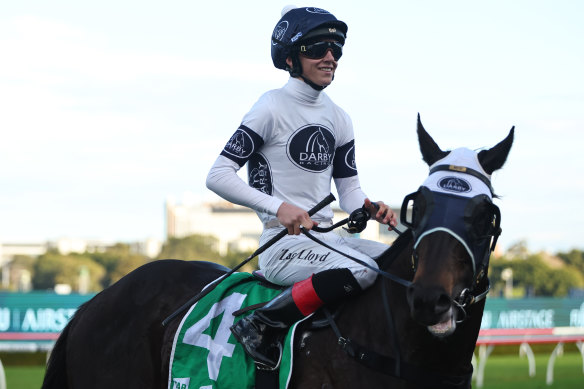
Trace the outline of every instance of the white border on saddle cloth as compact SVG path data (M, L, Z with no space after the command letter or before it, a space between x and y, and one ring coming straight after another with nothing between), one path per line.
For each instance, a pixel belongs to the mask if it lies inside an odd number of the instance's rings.
M480 194L487 194L492 200L492 195L488 186L478 178L463 172L453 171L437 171L428 176L422 185L433 191L467 197L471 198ZM466 148L459 148L452 151L444 158L434 163L430 168L430 170L436 166L441 165L449 165L470 168L477 171L482 174L490 181L491 176L485 172L480 163L476 152Z

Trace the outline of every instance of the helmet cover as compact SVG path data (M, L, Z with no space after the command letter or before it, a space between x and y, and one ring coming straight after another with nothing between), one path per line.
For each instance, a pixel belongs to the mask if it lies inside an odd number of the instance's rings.
M287 70L286 59L291 56L294 48L298 46L300 42L325 37L329 37L338 41L342 44L344 44L348 28L345 23L337 19L334 15L327 11L316 7L302 7L292 9L285 13L278 22L272 33L271 42L271 54L274 66L279 69Z

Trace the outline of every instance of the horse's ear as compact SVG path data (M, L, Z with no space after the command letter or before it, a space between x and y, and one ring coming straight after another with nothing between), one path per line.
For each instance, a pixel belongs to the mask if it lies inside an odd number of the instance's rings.
M489 175L503 166L507 158L514 140L514 125L510 131L507 137L502 141L492 148L488 150L483 150L478 153L478 158L480 163L483 168Z
M420 115L418 112L417 131L420 148L422 155L424 161L430 166L439 160L447 156L449 152L447 151L442 151L432 138L424 128L421 122Z

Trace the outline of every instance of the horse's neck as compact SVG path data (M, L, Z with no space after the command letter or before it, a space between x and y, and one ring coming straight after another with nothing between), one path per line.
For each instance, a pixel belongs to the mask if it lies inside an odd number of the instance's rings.
M401 359L411 364L446 374L461 375L469 373L471 368L471 359L480 325L484 303L479 303L469 309L469 316L465 322L459 325L455 333L445 339L439 339L431 335L427 328L412 320L407 300L407 287L379 276L375 284L363 293L362 297L347 305L346 312L343 318L342 328L348 328L346 336L368 348L384 355L395 357L399 349ZM411 262L413 241L399 242L402 246L397 254L393 251L391 254L396 256L384 270L404 279L411 281L413 274ZM391 311L387 314L383 297L385 291Z
M396 346L394 333L398 328L397 323L409 318L406 296L406 287L386 279L380 275L374 285L365 291L358 298L350 300L346 305L340 318L339 326L342 330L344 336L371 350L387 356L395 357ZM406 258L410 258L414 240L405 237L397 243L399 247L394 246L383 255L379 262L382 269L404 279L411 279L413 274L410 266L405 263ZM389 313L384 308L388 303L391 308ZM384 302L383 295L385 291L388 302Z

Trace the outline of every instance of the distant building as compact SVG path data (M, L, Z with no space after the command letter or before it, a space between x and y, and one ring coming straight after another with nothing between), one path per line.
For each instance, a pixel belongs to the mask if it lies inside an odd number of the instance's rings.
M0 243L0 266L2 266L9 262L13 260L15 256L20 255L34 257L36 257L45 253L46 253L49 243L48 242L34 243Z
M172 199L168 199L166 203L166 238L182 238L194 234L215 236L218 240L218 251L223 256L229 249L243 251L257 248L258 241L262 230L262 226L255 212L245 207L238 206L228 202L206 203L196 203L184 202L178 205Z
M116 242L97 240L87 240L79 238L62 238L55 241L19 243L11 242L0 242L0 267L7 265L17 256L37 257L44 254L49 250L55 249L61 254L66 255L71 253L98 252L104 252L110 247L114 246ZM157 239L146 239L143 241L128 243L133 251L151 258L155 258L160 253L162 246L162 242Z
M19 291L24 292L31 290L32 286L32 277L29 270L13 261L17 256L23 256L35 258L47 253L48 250L56 250L61 254L66 255L71 253L98 252L103 252L117 243L113 242L96 240L86 240L78 238L63 238L56 241L52 241L37 243L24 243L4 242L0 243L0 286L4 289L9 289L12 287ZM150 258L154 258L160 253L162 246L162 242L157 239L148 239L138 242L128 243L132 251L146 256Z

